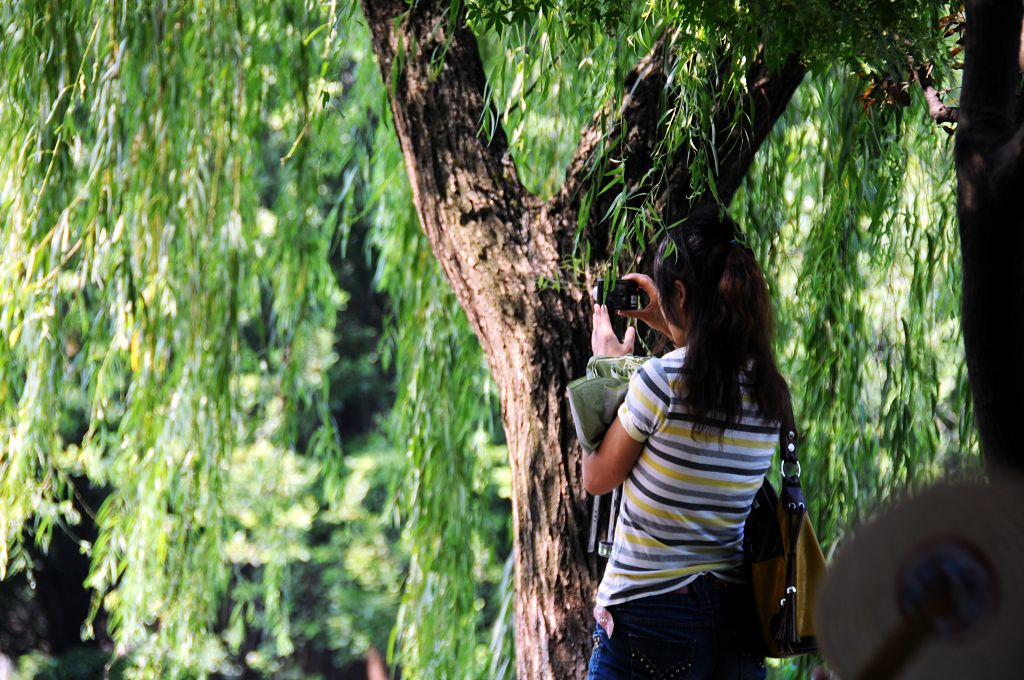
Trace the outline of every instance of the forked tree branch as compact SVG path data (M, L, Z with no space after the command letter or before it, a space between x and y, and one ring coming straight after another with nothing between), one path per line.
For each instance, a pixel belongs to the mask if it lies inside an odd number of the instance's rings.
M592 195L608 182L616 164L621 164L621 181L626 189L637 188L650 169L659 134L662 96L667 82L664 64L667 53L667 39L663 37L657 41L650 51L629 73L624 84L625 94L618 112L600 111L583 133L575 154L567 169L565 180L559 192L545 208L548 212L571 215L573 224L561 241L560 250L567 255L573 248L575 225L588 193ZM597 196L587 208L588 214L584 228L584 238L589 244L596 259L603 259L607 252L608 222L602 219L615 197L612 191Z
M626 83L626 94L618 114L610 122L606 113L598 116L584 134L560 192L552 201L553 209L576 215L584 206L584 197L609 181L611 169L619 170L624 189L639 200L651 189L660 191L654 204L668 223L676 222L690 210L691 178L690 169L693 159L693 145L684 142L667 164L666 175L658 182L649 174L663 133L664 101L678 95L666 91L667 79L665 67L670 46L663 37L632 71ZM715 156L718 160L714 181L719 200L727 206L748 171L755 154L784 110L806 72L798 57L793 54L775 71L769 71L760 59L754 61L747 74L748 89L740 102L721 106L712 120L716 130ZM610 221L602 219L615 197L615 191L596 196L589 208L589 216L583 235L596 259L607 257ZM711 196L697 196L695 203L711 200ZM574 244L569 237L562 248L571 248ZM736 123L736 106L744 108Z

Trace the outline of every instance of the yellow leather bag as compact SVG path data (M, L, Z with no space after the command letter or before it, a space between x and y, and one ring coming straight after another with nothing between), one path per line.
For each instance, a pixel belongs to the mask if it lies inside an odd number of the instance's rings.
M814 619L815 604L819 586L825 576L825 560L807 514L807 504L799 481L800 471L796 448L796 434L791 405L787 405L780 431L780 452L783 463L781 492L777 493L767 478L755 496L745 527L745 550L750 569L756 607L767 656L781 658L817 652Z

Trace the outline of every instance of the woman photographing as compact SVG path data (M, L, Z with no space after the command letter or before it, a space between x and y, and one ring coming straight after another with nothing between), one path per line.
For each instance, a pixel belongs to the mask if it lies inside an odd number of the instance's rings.
M737 225L713 205L695 209L684 222L666 232L657 250L652 277L628 274L651 299L645 310L619 312L638 319L665 336L676 349L646 362L633 376L623 405L596 452L583 458L583 483L591 494L603 494L623 484L622 503L615 528L613 549L597 594L595 642L589 666L589 678L714 678L759 679L767 677L742 545L745 519L770 463L778 438L779 422L788 399L788 389L777 368L771 348L772 312L764 277L750 250L736 241ZM621 343L612 329L606 306L594 305L592 349L597 356L622 356L632 351L635 333L629 331Z

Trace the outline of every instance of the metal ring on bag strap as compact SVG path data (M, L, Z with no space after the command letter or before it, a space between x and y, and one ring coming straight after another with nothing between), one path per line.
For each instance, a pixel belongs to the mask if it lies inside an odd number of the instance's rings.
M801 467L799 461L790 461L782 460L780 464L780 473L783 479L799 479L801 474ZM790 475L786 473L786 468L787 464L796 466L795 474Z

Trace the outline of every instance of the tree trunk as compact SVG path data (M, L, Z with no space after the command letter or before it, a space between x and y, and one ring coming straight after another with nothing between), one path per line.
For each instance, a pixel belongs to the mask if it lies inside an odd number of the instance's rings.
M364 0L363 5L383 79L389 88L391 109L422 227L482 345L500 394L513 479L517 675L521 678L577 678L585 674L593 625L591 610L601 565L584 551L589 518L587 497L581 484L580 453L564 393L569 380L582 375L589 353L590 302L578 285L561 277L560 264L572 251L586 164L582 162L595 133L587 133L561 193L546 203L530 195L519 182L501 129L488 141L477 134L484 111L485 79L475 38L462 22L450 23L450 3L424 0L410 6L403 0ZM727 170L740 178L804 73L794 59L782 82L767 77L757 87L773 104L755 109L754 129L737 129L734 135L722 135L722 145L749 146ZM655 107L661 91L659 86L630 88L635 94L621 115L644 138L657 133ZM650 138L626 152L650 168ZM630 77L664 83L647 59ZM542 280L561 282L557 289L539 285Z
M408 10L404 0L366 3L365 10L383 75L390 82L392 62L402 43L405 67L391 80L393 114L421 223L483 347L499 389L513 475L513 516L516 556L516 627L518 676L524 678L579 677L584 669L590 605L598 570L583 548L585 500L564 392L569 379L582 373L586 360L587 310L578 286L539 290L539 279L557 280L560 250L556 237L572 229L521 189L501 132L488 143L476 134L483 109L484 77L474 36L463 26L448 36L447 7L418 3L396 29L393 19ZM443 65L433 74L429 56L449 41Z
M1021 264L1024 247L1024 203L1019 199L1024 175L1024 127L1016 115L1020 76L1018 63L1024 5L1018 0L977 0L967 3L967 30L965 67L956 144L958 187L958 213L963 263L962 322L969 378L985 462L1024 469L1024 457L1017 430L1021 407L1019 390L1024 378L1024 269Z

